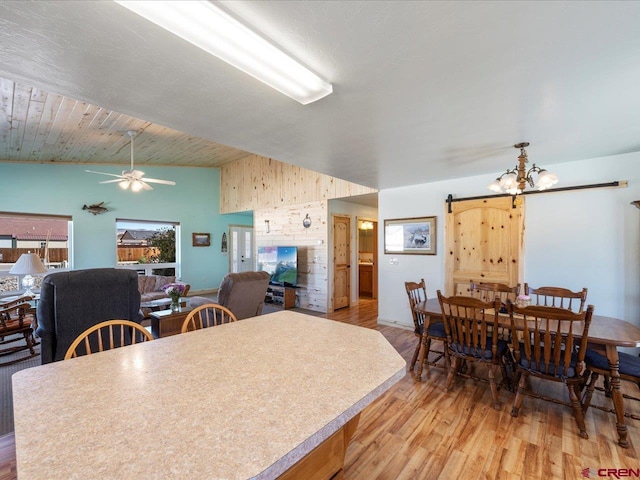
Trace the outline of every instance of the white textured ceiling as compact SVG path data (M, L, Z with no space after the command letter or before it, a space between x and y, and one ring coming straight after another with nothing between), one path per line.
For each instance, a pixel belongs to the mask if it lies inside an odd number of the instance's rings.
M529 159L541 165L640 151L640 1L571 2L301 1L223 2L226 7L333 84L334 94L305 107L110 1L0 2L0 75L215 142L273 158L375 188L388 188L476 174L499 173L517 162L513 143L530 141Z

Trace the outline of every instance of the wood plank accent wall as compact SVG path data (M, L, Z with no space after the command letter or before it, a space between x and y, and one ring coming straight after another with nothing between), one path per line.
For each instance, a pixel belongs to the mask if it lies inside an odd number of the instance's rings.
M328 269L327 246L328 227L327 223L328 213L327 200L287 206L261 209L254 212L254 230L256 246L298 246L298 288L296 292L298 299L297 306L315 311L328 312ZM307 213L313 222L309 228L304 228L302 222ZM265 220L269 220L269 234L267 230Z
M298 246L298 282L300 287L297 292L299 307L326 313L330 307L328 272L329 257L327 248L329 231L328 216L328 200L378 192L376 190L258 155L253 155L221 166L220 213L233 213L253 210L255 246ZM308 212L313 224L307 229L303 228L302 221ZM265 220L269 220L270 234L266 232Z
M232 213L291 205L299 205L305 202L312 202L372 193L376 194L377 190L268 158L256 155L251 156L221 166L220 214Z

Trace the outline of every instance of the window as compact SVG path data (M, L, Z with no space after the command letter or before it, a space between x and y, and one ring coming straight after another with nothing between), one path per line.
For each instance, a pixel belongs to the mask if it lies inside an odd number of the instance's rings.
M160 222L116 219L117 267L136 270L139 274L152 275L167 275L180 277L180 225L173 222Z
M72 255L71 248L71 238L72 224L71 217L7 212L0 212L0 295L14 295L23 289L21 285L22 276L10 275L9 271L23 253L36 253L44 264L47 269L67 268L71 266ZM34 275L36 292L40 286L44 274Z

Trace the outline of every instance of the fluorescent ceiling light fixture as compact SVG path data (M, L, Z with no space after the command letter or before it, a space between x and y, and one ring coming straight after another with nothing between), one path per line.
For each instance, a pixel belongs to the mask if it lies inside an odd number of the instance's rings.
M211 2L199 0L189 1L128 1L114 0L120 5L141 16L250 75L286 95L305 105L318 100L332 93L333 89L331 84L325 81Z

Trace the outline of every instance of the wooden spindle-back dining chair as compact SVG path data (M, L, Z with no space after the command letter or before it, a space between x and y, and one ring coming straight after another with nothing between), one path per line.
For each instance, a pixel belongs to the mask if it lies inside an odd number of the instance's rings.
M431 318L416 310L416 306L422 302L426 302L427 298L426 287L424 279L419 282L405 282L405 289L407 293L414 324L414 333L417 338L416 346L409 369L409 371L413 371L418 359L421 347L424 349L422 361L432 366L442 366L439 362L444 356L445 360L445 368L448 367L449 361L446 346L446 335L442 319L435 319L431 322ZM431 350L431 341L434 340L442 342L442 350ZM435 354L432 359L428 358L430 353ZM421 367L417 370L421 373Z
M128 320L121 320L117 319L104 321L89 328L79 335L69 347L64 357L64 360L75 358L82 355L89 355L94 353L135 344L141 342L154 340L152 334L139 324Z
M521 308L509 302L508 306L512 333L512 338L520 338L513 346L513 353L517 372L520 376L511 414L517 418L525 394L555 403L568 404L560 400L544 396L527 389L528 377L532 376L545 380L564 383L568 388L571 407L582 438L588 438L584 418L582 405L579 399L585 382L587 378L585 360L589 328L594 307L590 304L585 311L578 313L572 312L565 308L533 305Z
M584 288L579 291L572 291L569 289L561 287L550 287L550 286L534 288L529 287L528 283L524 283L524 294L531 297L530 305L548 306L561 308L576 312L583 312L586 301L588 289Z
M492 302L498 299L501 303L500 313L507 313L507 301L515 302L520 292L521 286L519 283L512 287L505 284L493 282L485 282L477 283L471 280L469 290L472 297L477 298L486 302ZM501 326L498 329L501 339L510 341L510 328Z
M494 408L499 411L501 407L498 396L498 389L495 375L499 367L502 371L503 381L509 381L505 366L504 357L509 351L507 342L498 338L497 332L500 301L487 302L467 296L458 296L444 297L438 289L437 295L441 306L447 338L447 345L452 363L447 377L446 388L451 391L455 375L460 372L464 362L473 362L488 365L488 376Z
M583 400L583 412L586 412L591 405L592 396L599 376L603 376L603 388L598 388L604 391L606 397L612 397L611 371L607 357L601 353L595 350L587 349L585 360L587 368L590 373L590 377ZM618 352L619 362L619 379L634 383L640 389L640 357L623 352ZM637 401L640 401L640 397L636 392L635 396L630 394L625 394L625 398ZM601 406L594 406L594 407L611 413L615 413L614 409ZM624 406L622 404L617 406L620 412L623 410Z
M237 319L233 313L227 308L219 304L209 303L197 307L190 312L185 319L182 326L181 333L185 333L191 331L237 321Z
M477 283L471 280L469 290L472 297L477 298L486 302L492 302L496 299L500 300L506 310L507 299L515 302L516 298L520 292L521 285L519 283L515 286L512 287L506 284L491 282L483 282Z

